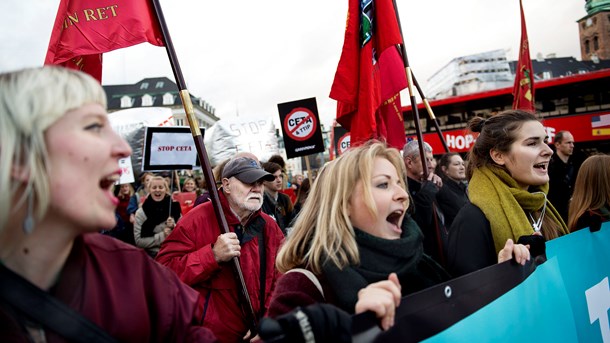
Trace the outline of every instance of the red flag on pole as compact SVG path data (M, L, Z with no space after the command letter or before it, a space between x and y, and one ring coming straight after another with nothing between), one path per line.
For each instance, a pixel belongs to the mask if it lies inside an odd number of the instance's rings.
M86 1L82 0L61 0L44 64L53 64L81 70L93 76L101 82L102 70L102 53L146 42L159 46L164 45L161 31L153 9L148 0L115 1L109 0Z
M521 39L519 51L519 58L517 66L513 91L512 93L514 98L512 108L526 110L531 112L535 112L534 90L534 81L532 64L530 56L529 45L525 20L522 3L522 1L520 0L521 28Z
M348 16L343 49L329 97L337 100L337 121L351 133L351 145L357 145L373 138L384 139L390 145L401 149L406 141L399 93L407 84L403 62L396 45L403 44L393 5L392 0L349 0Z

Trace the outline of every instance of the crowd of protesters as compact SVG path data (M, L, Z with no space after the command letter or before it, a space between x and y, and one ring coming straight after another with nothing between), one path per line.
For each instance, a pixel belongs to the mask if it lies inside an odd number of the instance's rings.
M12 342L64 342L80 335L118 341L235 342L260 340L257 323L264 317L278 318L294 311L314 308L337 318L327 337L349 337L349 314L373 311L383 330L392 327L401 297L484 267L512 259L521 264L543 253L538 244L586 227L594 229L610 219L610 155L591 156L581 164L570 160L575 142L570 132L561 132L554 143L555 156L542 125L533 113L509 109L486 119L477 116L468 123L470 131L480 133L466 161L458 153L445 153L437 161L429 144L423 142L424 164L418 141L409 141L401 151L374 140L353 148L324 166L313 180L297 173L289 184L285 161L279 154L262 162L253 153L241 152L214 167L215 186L189 176L175 193L164 176L142 172L137 184L114 185L119 178L118 160L131 154L130 146L111 129L106 112L106 97L99 83L85 74L56 67L45 67L0 74L0 186L5 191L0 194L0 337ZM55 304L38 315L18 302L31 296ZM553 187L569 189L569 198L552 201ZM217 191L219 204L209 201Z

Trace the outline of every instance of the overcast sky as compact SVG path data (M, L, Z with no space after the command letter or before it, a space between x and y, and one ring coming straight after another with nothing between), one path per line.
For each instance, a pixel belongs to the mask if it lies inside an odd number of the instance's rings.
M315 96L323 124L329 125L334 117L336 102L328 97L341 51L347 11L347 0L309 0L305 1L283 0L225 0L213 1L191 0L160 0L189 92L204 99L216 108L216 115L221 118L270 116L279 118L276 104ZM435 0L421 1L397 0L409 63L426 93L426 80L453 58L498 49L507 49L509 61L516 59L520 36L519 0ZM43 64L59 0L0 0L0 72ZM554 53L559 57L573 56L580 60L577 20L586 15L585 0L523 0L532 57ZM146 43L104 54L103 84L135 83L144 78L165 76L174 80L165 49Z

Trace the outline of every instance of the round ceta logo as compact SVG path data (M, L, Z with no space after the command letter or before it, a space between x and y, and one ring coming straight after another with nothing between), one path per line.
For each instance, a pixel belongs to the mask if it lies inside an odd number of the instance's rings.
M349 132L348 132L339 139L337 145L337 151L339 156L341 156L344 152L348 150L350 146L351 136Z
M312 111L306 108L295 108L286 116L283 123L285 131L290 138L297 141L303 141L309 139L314 135L317 125L316 118Z

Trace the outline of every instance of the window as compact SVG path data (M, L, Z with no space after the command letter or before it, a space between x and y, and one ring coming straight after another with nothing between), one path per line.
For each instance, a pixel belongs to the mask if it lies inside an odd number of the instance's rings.
M134 99L128 96L124 96L122 97L121 98L121 102L120 107L123 108L128 108L133 106Z
M593 39L593 50L596 51L599 49L598 38L596 35Z
M585 40L585 53L588 54L590 53L590 44L589 40Z
M164 84L164 82L162 81L158 81L155 86L155 88L163 88Z
M152 96L148 94L146 94L141 97L142 102L142 106L152 106L154 100Z
M167 93L163 95L163 105L172 105L175 103L175 99L173 95L171 93Z
M148 89L149 84L147 83L149 82L143 82L140 87L140 89Z

